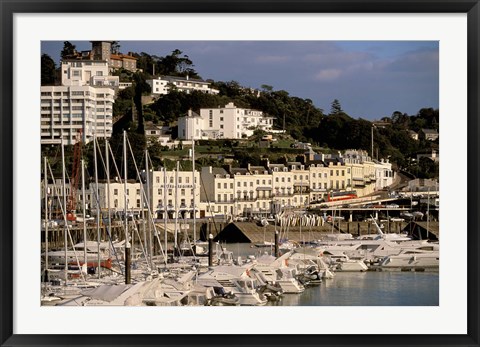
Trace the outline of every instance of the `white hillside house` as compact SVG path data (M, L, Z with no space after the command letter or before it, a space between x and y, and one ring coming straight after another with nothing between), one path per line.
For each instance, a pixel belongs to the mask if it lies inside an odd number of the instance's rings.
M260 129L268 132L272 130L273 122L273 117L264 116L262 111L249 109L238 108L231 102L224 107L212 108L202 108L199 115L190 111L187 116L178 118L178 135L180 139L189 140L193 138L198 139L239 139L253 135L254 129Z
M165 95L169 93L172 88L183 92L190 93L193 91L199 91L208 94L213 94L215 95L219 93L219 90L214 89L210 87L210 83L199 79L192 79L188 77L164 76L154 79L147 80L147 81L151 88L151 94L154 96Z

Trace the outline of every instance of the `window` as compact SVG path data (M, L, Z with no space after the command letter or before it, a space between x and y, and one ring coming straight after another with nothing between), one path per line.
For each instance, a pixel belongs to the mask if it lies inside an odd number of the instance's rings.
M185 189L181 189L181 196L185 196Z
M162 195L162 189L158 189L158 195Z
M224 121L224 118L222 117L220 117L220 121ZM221 111L221 113L222 113L222 112Z
M118 189L114 189L114 195L118 195Z
M168 189L168 195L171 196L173 195L172 189Z
M217 183L217 188L220 189L221 187L221 183Z

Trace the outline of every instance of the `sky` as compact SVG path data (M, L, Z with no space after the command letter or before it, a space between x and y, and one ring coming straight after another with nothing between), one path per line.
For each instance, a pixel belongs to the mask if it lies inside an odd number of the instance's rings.
M312 100L315 106L328 113L333 100L338 98L344 111L352 117L358 119L378 120L383 117L390 117L396 110L413 116L422 108L439 108L439 41L123 41L119 40L121 53L136 52L159 56L169 55L174 49L179 49L193 61L194 68L203 79L212 79L216 81L237 81L241 86L261 89L261 85L270 85L275 90L286 90L289 95ZM42 53L49 54L58 64L64 41L42 41ZM89 50L91 46L90 41L70 41L78 51Z

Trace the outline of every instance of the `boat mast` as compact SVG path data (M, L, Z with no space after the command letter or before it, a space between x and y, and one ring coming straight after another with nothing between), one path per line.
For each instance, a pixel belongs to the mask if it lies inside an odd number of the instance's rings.
M97 240L97 265L98 277L99 279L101 275L100 258L100 241L101 243L100 236L100 202L98 194L99 190L98 183L98 175L97 152L97 143L96 136L94 133L94 139L93 137L94 145L94 170L96 190L96 218Z
M63 131L62 127L61 136L61 146L62 168L62 187L63 203L64 235L64 245L65 249L64 250L65 262L64 269L65 273L64 275L65 285L67 285L68 277L68 257L67 248L68 244L67 231L68 230L66 204L66 190L65 183L66 185L65 170L65 159L64 146Z
M167 171L165 166L163 167L164 181L164 217L164 236L165 252L168 252L167 251L167 223L168 213L167 194ZM166 253L165 254L166 257Z
M85 193L85 184L84 169L85 171L84 163L84 159L81 160L81 164L82 172L81 170L82 190L82 200L83 218L84 218L83 222L83 226L84 252L84 263L86 267L87 265L87 240L86 219L86 214Z
M111 229L112 231L111 224L111 207L110 202L111 204L110 195L110 177L109 156L109 143L105 133L105 149L106 167L106 171L107 187L106 191L107 199L107 209L108 227L108 231L111 236Z
M176 214L175 218L174 237L174 252L177 247L177 240L178 220L178 212L179 214L178 207L178 181L179 165L179 161L177 161L176 166L175 188L175 214Z
M196 129L195 126L196 118L197 117L193 116L193 127L192 148L192 184L193 190L192 188L193 206L193 236L194 254L196 251L196 239L197 241L196 234L196 210L195 195L196 191L195 172L195 142L196 132L195 134Z
M150 175L148 155L148 151L146 148L145 152L146 174L146 178L147 192L146 196L148 209L147 214L147 216L149 216L147 225L148 225L149 250L149 254L150 268L153 269L153 264L152 260L153 252L153 246L151 229L150 220L151 203L150 200Z
M126 147L127 149L126 142L126 132L124 129L123 136L123 146L124 154L123 152L124 160L124 216L125 238L125 284L131 284L130 259L131 246L130 243L128 229L127 206L128 202L127 193L127 157Z
M45 269L44 280L46 283L46 278L48 278L48 266L49 268L48 261L48 220L49 222L48 215L48 185L47 164L47 157L44 157L44 193L45 223Z

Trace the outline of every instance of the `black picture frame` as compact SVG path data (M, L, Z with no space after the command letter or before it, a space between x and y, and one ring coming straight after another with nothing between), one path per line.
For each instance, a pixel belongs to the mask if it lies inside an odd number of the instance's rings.
M2 34L0 43L1 61L1 89L0 102L2 110L0 118L0 136L1 142L0 219L1 223L0 240L1 249L0 340L2 346L55 346L59 345L90 346L118 346L122 345L141 346L203 346L221 345L244 346L288 345L377 346L479 346L478 320L479 308L479 266L478 251L480 247L478 235L479 227L479 147L479 59L480 5L478 0L413 0L397 1L375 0L362 1L344 0L232 0L228 1L206 0L147 0L135 1L127 0L77 1L55 0L22 1L16 0L0 0ZM13 333L13 252L13 236L14 227L12 202L16 198L13 194L13 185L15 174L12 169L14 160L13 147L13 18L16 13L155 13L167 13L325 13L466 13L468 17L468 100L468 209L468 274L468 333L463 335L280 335L154 335L21 335Z

